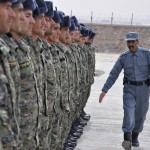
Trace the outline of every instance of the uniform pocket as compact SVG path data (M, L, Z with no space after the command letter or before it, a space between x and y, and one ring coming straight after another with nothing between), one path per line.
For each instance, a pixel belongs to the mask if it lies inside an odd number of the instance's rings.
M131 65L129 65L124 68L124 73L127 75L131 75L133 72L133 66Z

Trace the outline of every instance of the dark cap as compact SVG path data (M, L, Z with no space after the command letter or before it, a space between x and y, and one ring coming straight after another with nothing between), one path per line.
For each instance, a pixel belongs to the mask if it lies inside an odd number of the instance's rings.
M79 24L77 18L74 16L73 16L70 18L74 20L75 26L79 28Z
M59 13L58 15L58 11L55 10L54 13L54 15L52 19L53 19L55 23L61 23L61 19Z
M54 13L53 8L53 2L49 1L45 1L46 5L48 9L48 11L45 15L45 16L52 17L53 17Z
M47 13L48 10L45 2L43 1L45 0L36 0L36 2L39 8L40 12L40 14L45 13L43 14Z
M124 40L129 41L133 41L138 40L138 33L136 32L130 32L126 34L126 39Z
M63 27L68 27L68 29L71 25L71 20L69 16L63 16L65 17L61 18L61 21L60 26Z
M35 0L25 0L25 2L23 2L23 5L25 10L29 10L34 11L35 10L37 5Z
M7 3L5 2L10 2L14 3L18 1L16 0L0 0L0 2Z
M25 2L25 0L17 0L14 2L12 2L12 7L15 7L17 4Z
M76 30L75 24L73 19L71 19L71 26L69 27L69 31L71 31L71 32Z
M80 26L80 32L83 37L85 37L89 36L89 31L86 27L82 26Z
M91 33L89 38L92 39L95 37L96 34L93 30L92 33Z

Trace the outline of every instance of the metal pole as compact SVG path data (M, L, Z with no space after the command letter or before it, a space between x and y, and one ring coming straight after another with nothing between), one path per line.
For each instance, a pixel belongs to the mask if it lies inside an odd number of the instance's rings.
M93 21L93 11L91 11L91 25Z
M113 11L112 13L111 20L111 24L113 24Z
M71 11L71 18L72 16L72 9Z
M133 12L132 14L131 21L131 26L133 23Z

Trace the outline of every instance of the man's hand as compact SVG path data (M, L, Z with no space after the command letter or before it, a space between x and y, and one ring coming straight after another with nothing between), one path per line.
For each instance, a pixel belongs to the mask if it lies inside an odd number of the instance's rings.
M106 93L102 91L99 97L99 103L101 103L103 99L106 94Z

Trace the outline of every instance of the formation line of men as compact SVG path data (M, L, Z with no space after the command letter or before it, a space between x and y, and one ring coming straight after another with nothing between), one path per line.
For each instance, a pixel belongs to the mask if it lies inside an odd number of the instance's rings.
M53 10L53 4L51 1L37 0L0 0L0 150L72 150L76 146L76 142L83 132L83 128L91 117L83 111L90 94L91 86L94 81L94 76L95 60L94 47L91 45L95 36L94 30L78 22L78 19L74 16L70 17L66 15L61 11Z

